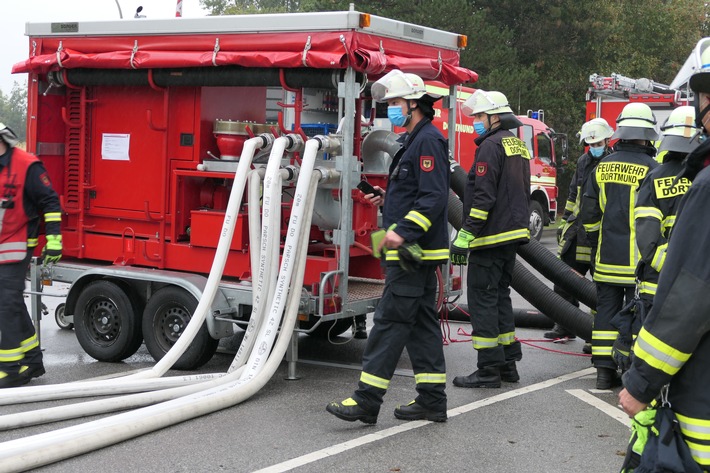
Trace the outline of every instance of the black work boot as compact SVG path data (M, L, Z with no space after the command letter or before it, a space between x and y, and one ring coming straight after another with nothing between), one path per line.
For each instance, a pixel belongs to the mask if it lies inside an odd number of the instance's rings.
M570 331L564 327L556 323L555 323L551 331L544 333L544 338L551 339L561 339L563 338L574 339L576 338L575 334Z
M507 382L513 383L517 382L521 379L517 370L515 361L506 362L506 363L500 367L500 377L502 381Z
M349 398L339 403L334 401L330 402L326 408L326 411L343 420L353 422L358 420L367 424L376 424L379 409L375 410L368 410L362 407L352 398Z
M367 339L366 320L364 317L356 317L352 327L352 334L353 338L358 339Z
M394 411L394 415L397 419L406 420L426 420L434 422L447 422L447 411L440 411L430 410L422 406L414 401L412 401L405 405L398 405Z
M616 369L608 368L597 368L596 389L604 390L608 390L621 385L621 378L619 377Z
M29 379L39 377L45 374L45 369L42 363L38 364L23 365L20 367L19 374L21 377Z
M482 368L474 372L468 376L459 376L454 378L453 382L454 386L469 388L501 388L501 374L498 367L491 366L491 367Z

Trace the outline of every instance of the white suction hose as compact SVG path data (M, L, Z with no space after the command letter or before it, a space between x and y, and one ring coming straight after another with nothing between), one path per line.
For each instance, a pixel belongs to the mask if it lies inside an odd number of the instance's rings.
M292 288L281 330L272 354L266 361L263 369L250 378L250 382L242 384L241 380L153 406L72 427L7 442L0 444L0 471L17 471L36 467L84 453L196 417L240 403L262 388L278 367L288 347L297 316L307 253L308 239L296 234L297 240L300 244ZM313 176L306 205L305 218L302 224L302 232L309 231L318 176ZM237 372L227 375L231 380Z
M270 146L273 141L273 136L269 134L262 134L245 142L237 168L232 189L225 214L222 230L213 262L203 295L185 331L169 351L153 368L109 381L87 381L80 384L85 396L134 392L171 387L195 381L188 381L176 384L158 384L158 385L134 383L135 380L153 378L162 376L184 352L195 336L204 321L213 301L221 279L228 254L247 177L256 149ZM6 398L14 398L20 390L24 391L23 402L30 402L35 392L44 400L68 398L67 393L76 394L79 389L76 382L69 387L62 385L51 385L16 388L0 393L0 405ZM120 388L124 381L130 383L124 388ZM56 395L52 396L52 390L56 390Z
M202 325L210 309L222 277L234 231L246 181L247 175L251 167L252 159L257 148L262 148L268 145L274 137L265 134L247 140L244 144L236 172L226 211L222 229L210 272L201 298L187 326L176 342L159 362L149 370L131 375L125 378L138 378L161 377L179 359L191 343Z
M235 370L245 363L254 345L254 335L258 333L273 291L278 265L278 259L280 242L282 178L280 166L283 155L286 149L294 149L303 143L298 135L290 135L275 139L264 175L261 232L259 251L258 267L254 267L254 257L251 255L252 267L252 309L250 320L239 348L228 372ZM250 202L249 214L250 224L250 241L254 243L251 225L256 225L258 217ZM256 183L252 181L250 189L254 198ZM254 274L258 275L254 284Z

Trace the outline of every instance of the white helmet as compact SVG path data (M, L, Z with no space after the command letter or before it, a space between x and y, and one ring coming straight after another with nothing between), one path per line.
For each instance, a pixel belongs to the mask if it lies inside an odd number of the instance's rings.
M400 70L392 70L373 84L371 88L371 96L378 102L385 102L390 99L399 98L414 100L419 99L425 95L431 95L433 99L441 97L433 94L427 94L426 88L424 82L418 75L409 73L404 73Z
M618 126L616 131L612 136L613 139L629 140L640 140L653 141L658 139L658 134L655 129L656 119L650 107L644 103L634 102L626 105L623 109L616 121Z
M690 87L696 95L701 92L710 93L710 46L703 51L701 55L701 68L694 73L690 78L688 83Z
M0 122L0 137L8 146L12 148L16 146L19 142L19 141L15 133L7 126Z
M462 104L461 108L463 115L472 116L479 113L485 113L490 115L508 113L513 113L506 97L503 93L496 91L486 91L478 89Z
M614 130L604 118L595 118L583 124L579 133L580 143L584 142L588 144L596 143L609 138L613 135Z
M692 106L682 106L673 110L661 128L663 138L658 151L674 151L682 153L688 153L698 146L698 141L692 139L698 134L698 129L695 123L695 108Z

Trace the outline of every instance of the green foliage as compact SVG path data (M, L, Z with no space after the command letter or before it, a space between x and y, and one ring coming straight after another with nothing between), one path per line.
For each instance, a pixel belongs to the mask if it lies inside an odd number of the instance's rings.
M15 82L9 95L5 95L0 89L0 121L13 130L17 135L21 142L25 142L26 134L27 95L27 88L26 84L21 85Z

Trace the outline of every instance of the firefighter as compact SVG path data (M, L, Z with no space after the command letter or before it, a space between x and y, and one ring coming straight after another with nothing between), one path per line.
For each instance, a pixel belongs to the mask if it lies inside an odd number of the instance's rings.
M612 356L612 347L619 333L609 322L623 308L625 299L627 303L633 299L635 286L635 272L639 256L635 238L634 205L638 188L648 172L658 165L654 158L656 150L651 143L658 138L655 116L648 105L641 103L630 103L625 106L617 119L618 127L612 138L619 138L613 153L602 159L586 184L582 207L582 221L595 255L593 280L597 283L597 311L594 317L592 336L592 363L597 369L596 389L609 389L620 384L616 363Z
M449 190L448 142L431 122L434 115L433 103L440 97L427 94L423 81L416 75L394 70L373 84L371 91L375 101L388 103L387 115L393 125L405 128L406 133L401 136L402 148L395 156L389 169L387 192L382 196L366 195L375 206L383 203L383 223L387 231L379 248L385 252L385 289L373 317L374 325L370 331L362 362L363 367L357 389L350 398L329 404L326 410L340 419L374 424L402 351L406 347L412 363L418 395L413 402L395 407L394 414L397 419L446 422L447 414L445 359L436 309L436 268L449 259L447 213Z
M637 300L614 317L611 324L618 328L619 333L612 349L612 355L623 372L630 366L630 356L633 340L637 335L645 316L651 309L656 291L659 275L664 263L668 238L675 221L676 211L682 197L690 186L690 180L678 177L682 170L682 162L686 155L698 145L697 140L693 140L699 132L695 124L695 109L691 106L683 106L674 109L661 129L663 137L658 150L663 156L662 164L650 172L639 188L634 214L636 230L636 241L641 256L636 270L637 282Z
M611 153L609 143L614 131L604 118L595 118L583 124L580 133L580 143L587 143L589 150L578 158L575 172L570 182L569 190L564 213L558 229L558 257L577 272L583 276L589 272L593 272L591 247L579 217L583 193L585 184L601 159ZM572 331L556 323L552 330L543 334L546 339L576 338ZM579 307L578 300L555 284L554 291L574 305Z
M638 291L648 314L656 292L659 273L664 264L668 237L675 222L675 216L681 198L690 186L690 181L686 178L678 178L683 166L683 160L698 144L697 140L692 140L698 133L698 129L695 125L695 110L691 105L675 108L661 129L663 137L658 153L663 153L663 163L649 174L639 190L634 213L637 243L641 256L638 271Z
M468 279L467 296L471 317L473 347L477 353L477 370L467 376L458 376L452 381L455 386L470 388L500 388L501 381L516 382L520 379L515 363L522 358L521 344L515 338L515 329L510 292L510 285L518 246L529 241L530 235L529 228L530 153L525 144L509 130L522 125L513 113L504 94L499 92L478 90L462 105L462 113L474 117L474 129L479 136L475 139L477 150L464 193L463 224L452 246L451 262L455 265L468 265Z
M690 77L689 85L695 94L696 125L703 130L700 143L686 158L681 176L693 182L680 202L652 308L645 320L634 345L634 356L631 367L623 376L624 388L619 395L619 404L629 416L636 416L653 400L658 397L663 387L669 383L667 400L678 419L680 430L694 459L704 471L710 471L710 440L707 434L707 427L710 423L710 400L707 395L710 373L707 368L710 363L710 299L708 295L710 291L710 223L705 217L710 196L710 138L710 50L706 50L701 57L704 67Z
M56 263L61 256L62 248L60 229L61 216L59 199L52 187L43 165L36 157L17 147L18 139L11 129L0 122L0 188L2 192L0 206L0 388L21 386L45 373L39 341L24 301L23 295L27 267L38 242L40 215L44 217L47 239L45 250L45 263Z

